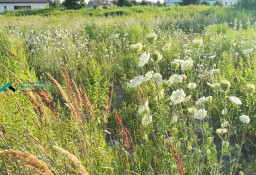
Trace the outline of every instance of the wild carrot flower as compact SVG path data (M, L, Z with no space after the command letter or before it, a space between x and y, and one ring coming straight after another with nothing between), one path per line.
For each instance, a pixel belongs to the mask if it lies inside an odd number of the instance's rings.
M201 105L205 102L206 98L204 96L200 98L196 101L195 105L199 106L200 105Z
M230 96L229 99L231 102L237 105L241 105L242 104L241 100L237 97L233 96Z
M142 125L145 126L150 125L148 124L152 123L152 115L146 114L145 114L142 119Z
M190 89L195 89L197 87L196 83L190 83L186 86Z
M150 109L149 108L149 104L148 106L149 102L147 100L144 104L139 107L138 112L140 114L144 112L145 111L149 111Z
M153 71L149 71L145 74L144 81L149 81L153 76L154 71L153 73Z
M241 122L245 124L249 124L250 123L250 119L249 116L243 114L243 116L242 114L239 118Z
M230 82L226 80L222 80L224 81L221 81L220 86L221 87L223 91L229 91L230 86Z
M181 75L180 75L175 74L171 76L168 81L170 84L182 82L183 78Z
M137 52L137 53L141 51L143 46L142 43L138 42L140 43L130 45L130 47L129 47L132 52Z
M139 59L138 66L141 67L142 67L146 64L147 64L150 58L150 53L146 51L147 52L143 52L140 57Z
M220 128L216 130L216 133L220 135L223 134L227 133L227 129L225 128Z
M187 60L183 60L185 61L181 62L181 70L188 70L192 68L193 67L193 63L194 61L189 59Z
M138 75L140 76L135 77L134 79L130 80L130 84L129 82L128 87L136 87L143 83L144 80L144 76Z
M151 43L155 42L157 39L157 35L154 33L150 33L146 35L146 40Z
M171 97L170 97L172 104L179 104L185 101L186 94L185 93L183 89L178 89L180 90L173 91Z
M206 117L207 113L208 112L204 109L199 109L196 113L195 111L193 118L195 119L202 120Z

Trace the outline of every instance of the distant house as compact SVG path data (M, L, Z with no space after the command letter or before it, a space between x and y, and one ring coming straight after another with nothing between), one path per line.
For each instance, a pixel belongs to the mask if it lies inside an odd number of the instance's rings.
M0 0L0 13L2 13L7 10L11 10L26 9L30 9L45 8L48 2L48 0Z
M181 0L164 0L165 7L166 6L172 6L177 5L183 1ZM231 6L237 3L237 0L220 0L224 6ZM210 5L214 5L216 2L216 0L201 0L201 2L205 1L209 3Z

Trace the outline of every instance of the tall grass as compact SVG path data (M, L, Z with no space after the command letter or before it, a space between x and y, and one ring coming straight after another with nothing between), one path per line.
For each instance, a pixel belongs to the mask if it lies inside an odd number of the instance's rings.
M256 35L255 16L253 11L241 11L229 8L198 6L188 7L145 7L117 8L102 10L58 11L46 10L9 12L0 17L0 65L1 69L0 78L1 86L10 81L16 89L15 93L7 90L0 94L0 153L6 154L16 150L21 154L31 154L54 174L58 175L69 174L237 174L241 171L251 175L256 171L252 166L255 162L255 114L256 51L255 47ZM0 174L36 174L37 170L30 171L32 167L5 157L0 159ZM42 80L53 87L48 89L22 89L18 87L28 81L37 82Z

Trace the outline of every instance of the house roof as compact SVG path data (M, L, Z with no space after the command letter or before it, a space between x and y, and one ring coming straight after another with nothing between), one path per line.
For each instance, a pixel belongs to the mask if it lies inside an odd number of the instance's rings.
M49 1L47 0L0 0L0 3L46 3Z

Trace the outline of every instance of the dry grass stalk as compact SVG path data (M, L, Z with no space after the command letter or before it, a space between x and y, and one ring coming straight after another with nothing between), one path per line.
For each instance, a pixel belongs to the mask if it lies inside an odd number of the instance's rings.
M81 116L80 117L76 110L74 106L71 103L68 97L61 86L50 74L46 73L47 75L50 79L50 80L58 90L59 92L62 96L66 103L68 108L70 109L73 114L74 114L75 118L77 124L81 124L82 123Z
M93 108L88 96L85 89L84 85L83 85L81 81L81 87L82 93L83 103L87 113L88 111L91 116L93 113Z
M80 160L74 155L60 147L56 146L53 146L54 149L61 152L62 153L71 161L75 169L82 175L89 175L89 174L86 170L84 166L82 164Z
M75 108L79 116L81 116L83 111L83 105L82 101L81 94L75 82L72 80L72 83L74 87L76 94L74 101L75 101Z
M138 91L140 95L142 98L142 102L145 102L147 100L143 92L141 87L139 85L138 87Z
M113 83L109 88L108 96L108 100L107 104L105 108L105 113L107 119L112 103L112 101L114 92L114 88Z
M41 98L42 101L45 105L46 106L50 109L55 116L58 122L59 120L60 122L59 114L57 110L57 107L56 107L54 102L53 101L52 97L49 92L43 89L44 90L39 90L35 91Z
M65 68L64 68L62 72L62 74L66 82L67 90L68 97L71 101L73 98L73 91L71 83L71 81L67 72Z
M115 117L117 123L119 128L119 132L123 140L124 146L126 149L130 151L131 149L132 153L134 153L135 149L135 146L132 138L130 133L129 132L126 127L124 127L122 120L122 118L120 114L116 112Z
M45 175L53 175L53 174L50 170L46 163L40 160L35 156L28 152L24 152L17 150L2 150L4 151L0 151L0 156L5 157L11 158L12 160L16 161L20 161L26 165L24 166L31 168L30 170L37 171L38 174Z
M185 175L185 168L183 164L181 156L179 154L174 147L172 143L169 143L169 146L171 149L175 158L177 167L177 170L180 175Z

